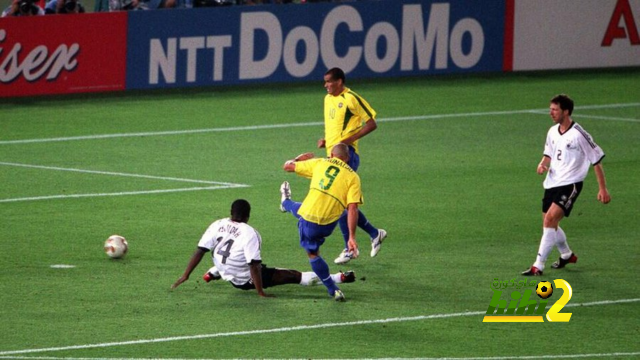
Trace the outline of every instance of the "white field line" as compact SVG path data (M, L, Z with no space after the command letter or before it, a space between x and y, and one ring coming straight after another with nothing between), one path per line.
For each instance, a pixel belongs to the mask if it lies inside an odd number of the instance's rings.
M640 122L640 119L630 118L616 117L604 116L584 114L583 113L579 114L574 114L571 115L572 118L574 118L597 119L602 120L619 121L632 122ZM548 111L538 110L534 111L531 111L531 113L546 115L548 114Z
M0 199L0 203L35 201L58 199L77 198L100 197L125 196L132 195L154 194L167 193L198 191L213 190L234 188L249 187L249 185L236 184L232 185L216 186L167 189L148 190L124 192L106 193L68 194L70 195L55 195L31 197L16 198Z
M88 170L72 168L68 168L47 166L18 163L4 162L0 162L0 165L30 168L50 170L63 171L104 175L127 177L132 177L149 179L160 180L183 182L207 184L233 186L242 184L237 184L225 182L220 182L201 180L187 179L183 178L167 177L137 174L116 172L112 172Z
M615 117L604 116L588 115L583 114L575 115L575 114L571 116L575 118L595 119L604 120L617 121L636 122L640 122L640 119L629 118Z
M398 357L390 358L376 358L376 360L394 359L409 360L516 360L539 359L564 359L587 358L622 357L639 356L640 352L617 352L615 353L602 353L580 354L537 355L533 356L506 356L484 357L456 357L420 358L402 358ZM0 356L0 359L33 360L215 360L213 359L174 358L100 358L66 357L51 357L41 356L37 357L25 356Z
M426 320L470 316L479 316L487 313L485 311L474 311L457 313L425 315L410 317L402 317L383 319L336 323L329 323L313 325L306 325L269 329L241 331L209 334L191 335L161 338L92 344L30 349L0 351L0 358L4 358L7 355L12 355L32 353L41 353L59 351L77 350L97 348L103 348L121 346L168 342L201 339L261 334L311 330L315 329L365 325ZM639 302L640 298L630 299L610 300L573 304L569 304L564 307L572 307L608 305Z
M147 190L123 192L107 193L71 194L16 198L0 199L0 203L35 201L57 199L97 197L118 196L167 193L194 191L212 190L245 187L249 187L249 185L224 182L220 182L190 179L170 177L166 177L138 174L115 172L97 171L72 168L68 168L45 166L28 164L5 162L0 162L0 165L28 168L83 173L113 176L142 178L147 179L204 184L208 184L213 186L166 189Z
M236 127L196 129L188 130L164 131L152 132L124 133L91 135L68 137L48 138L13 140L4 140L0 141L0 145L53 142L117 138L151 136L165 136L189 134L219 132L260 130L297 127L322 126L324 122L306 122L304 123L274 124ZM510 115L526 113L542 113L546 114L549 111L545 109L527 109L523 110L496 111L449 114L440 114L404 117L382 118L378 119L379 122L410 121L468 117ZM587 109L600 109L615 108L636 107L640 106L640 103L622 103L620 104L612 104L581 106L575 108L576 110ZM625 119L624 121L640 121L640 119ZM614 118L609 118L605 120L619 120Z

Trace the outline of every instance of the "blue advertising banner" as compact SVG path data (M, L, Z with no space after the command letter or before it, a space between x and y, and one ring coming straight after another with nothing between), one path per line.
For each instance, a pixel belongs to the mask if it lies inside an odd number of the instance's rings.
M505 1L455 1L384 0L359 2L248 6L129 12L126 88L131 89L224 85L319 80L328 68L339 66L352 78L392 77L416 75L475 72L502 72L505 7Z

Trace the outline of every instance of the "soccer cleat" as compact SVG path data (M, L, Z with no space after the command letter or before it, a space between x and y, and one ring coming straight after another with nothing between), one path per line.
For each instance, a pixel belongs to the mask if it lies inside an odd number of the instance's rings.
M526 270L527 271L522 272L522 275L527 276L541 276L543 275L543 271L534 266L530 266L532 267Z
M221 278L221 276L219 272L215 266L214 266L206 272L203 276L203 280L208 283L209 282L213 280L220 280Z
M334 300L338 302L342 302L346 301L345 297L342 291L340 290L336 290L333 296L334 296Z
M354 271L350 270L348 271L343 273L342 271L341 274L341 279L342 283L350 283L355 282L355 275Z
M379 229L379 232L377 237L371 239L371 243L372 249L370 255L371 257L375 257L380 250L381 245L383 241L386 237L387 236L387 232L383 229Z
M561 257L559 257L558 261L557 261L552 264L552 268L556 269L560 269L565 267L567 264L572 263L576 263L578 259L576 255L572 252L571 255L568 260L567 258L566 260Z
M282 212L286 212L286 210L283 205L284 201L291 198L291 192L289 183L285 180L281 185L280 189L281 195L280 211Z
M334 263L339 264L345 264L349 262L354 256L353 252L349 251L348 249L344 249L340 255L334 260Z

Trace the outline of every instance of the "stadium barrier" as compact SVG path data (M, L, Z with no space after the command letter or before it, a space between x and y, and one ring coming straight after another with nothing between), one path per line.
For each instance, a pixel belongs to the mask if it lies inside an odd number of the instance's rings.
M640 22L640 0L510 0L485 2L477 1L393 0L293 5L233 6L229 7L4 18L0 19L0 97L116 91L135 89L173 88L306 81L318 81L329 67L340 66L353 78L395 77L446 74L631 66L640 66L640 43L637 26Z

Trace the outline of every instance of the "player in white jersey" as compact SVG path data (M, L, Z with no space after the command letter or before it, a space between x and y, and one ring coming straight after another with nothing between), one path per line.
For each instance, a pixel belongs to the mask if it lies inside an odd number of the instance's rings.
M312 272L301 272L289 269L270 268L262 264L261 253L262 240L260 235L254 228L247 224L250 217L250 204L245 200L240 199L233 202L231 208L231 217L218 220L211 224L200 239L198 246L191 258L184 273L171 287L174 289L187 280L206 252L211 251L214 267L208 270L203 277L205 281L222 279L229 282L235 287L243 290L256 289L259 296L266 297L272 296L265 293L264 289L272 286L288 284L316 285L321 283L320 279ZM349 271L345 273L340 272L330 275L336 283L347 283L356 281L354 271Z
M597 199L604 204L610 203L611 198L606 186L604 171L601 162L605 155L601 148L595 143L590 135L578 124L571 119L574 103L567 95L560 94L550 100L550 116L556 125L552 126L548 132L542 159L537 168L537 173L541 175L548 172L543 184L545 191L542 203L543 219L543 233L535 263L521 274L527 276L539 276L543 274L546 260L555 245L560 252L560 258L551 267L559 269L570 263L576 263L578 258L569 248L564 231L560 228L559 224L562 219L569 216L582 188L583 182L587 175L590 165L593 166L599 188Z

